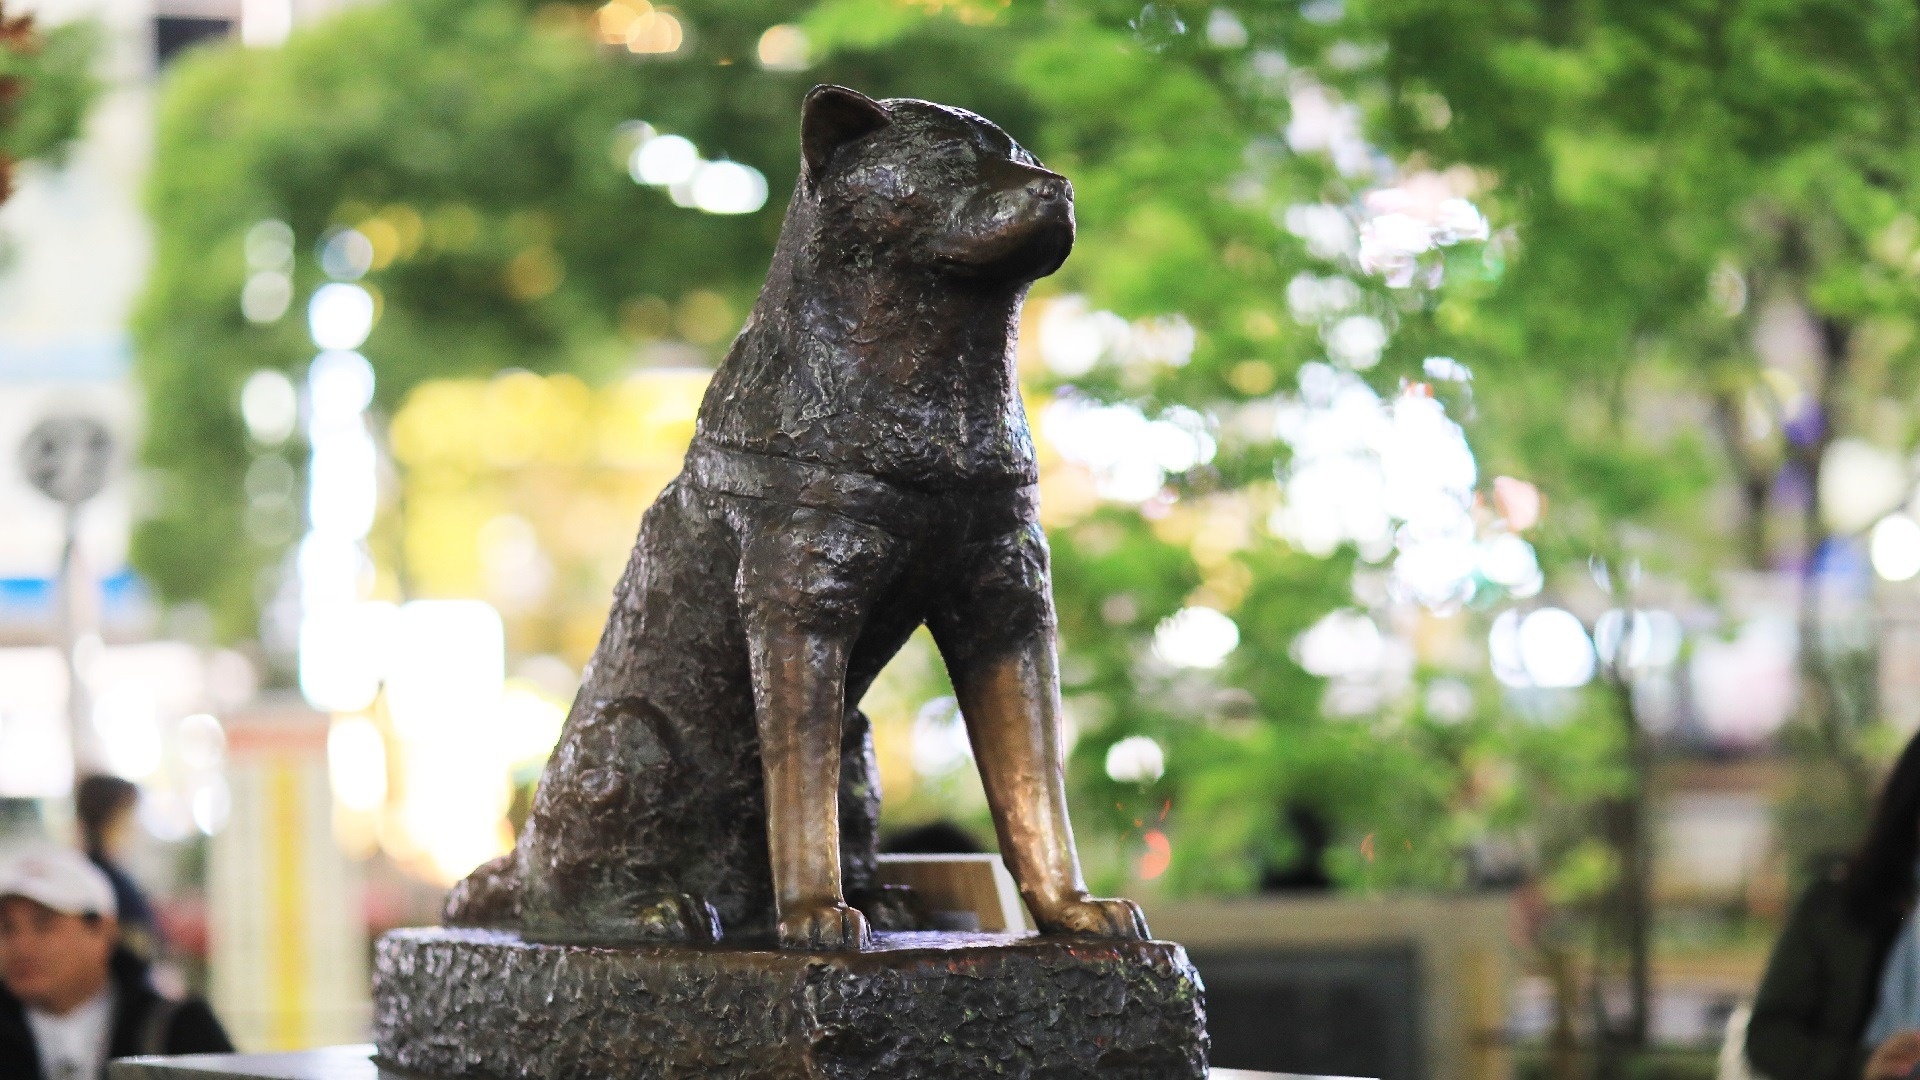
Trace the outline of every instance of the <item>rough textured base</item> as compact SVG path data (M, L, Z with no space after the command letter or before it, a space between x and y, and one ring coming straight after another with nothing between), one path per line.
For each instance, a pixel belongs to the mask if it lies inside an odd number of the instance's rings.
M198 1055L182 1057L121 1059L108 1065L107 1080L420 1080L416 1074L404 1074L375 1066L373 1045L333 1046L305 1051L255 1055ZM1351 1080L1355 1078L1305 1077L1289 1074L1213 1068L1208 1074L1209 1080Z
M1200 1080L1207 1075L1202 987L1180 946L1169 943L958 933L881 933L873 950L859 953L813 953L688 946L609 948L531 943L502 931L439 928L395 931L380 940L375 961L374 1036L383 1062L430 1076L516 1080L927 1080L1044 1078L1048 1080Z

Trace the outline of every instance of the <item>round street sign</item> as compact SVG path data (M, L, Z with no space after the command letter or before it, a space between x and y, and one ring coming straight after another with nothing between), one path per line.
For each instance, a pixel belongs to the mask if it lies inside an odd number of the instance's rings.
M106 483L113 452L113 438L106 425L93 417L81 415L61 415L44 418L29 432L20 449L21 464L26 477L39 490L52 499L70 505L80 504L98 494Z

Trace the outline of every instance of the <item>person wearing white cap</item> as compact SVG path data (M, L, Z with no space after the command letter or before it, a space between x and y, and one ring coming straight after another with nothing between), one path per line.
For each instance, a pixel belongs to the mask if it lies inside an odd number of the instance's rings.
M0 865L0 1078L11 1080L101 1080L107 1060L133 1055L223 1052L233 1049L211 1011L200 1000L169 1001L152 990L144 961L119 946L115 894L109 878L78 852L47 846L30 850Z

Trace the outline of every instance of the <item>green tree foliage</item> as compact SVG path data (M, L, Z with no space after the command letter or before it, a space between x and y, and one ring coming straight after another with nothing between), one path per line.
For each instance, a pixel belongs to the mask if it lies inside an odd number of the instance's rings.
M1382 47L1340 78L1385 138L1405 153L1488 172L1490 214L1518 225L1518 248L1504 277L1445 323L1486 379L1572 408L1536 409L1527 398L1499 394L1481 448L1592 508L1564 537L1567 554L1633 552L1704 587L1726 565L1800 569L1801 726L1787 734L1803 763L1785 819L1789 843L1804 864L1855 842L1872 782L1867 759L1893 742L1877 724L1872 636L1824 611L1821 577L1859 559L1860 539L1825 500L1837 439L1858 439L1905 459L1917 442L1910 405L1916 385L1915 105L1920 102L1920 18L1902 5L1748 2L1653 9L1606 3L1482 5L1352 1L1341 30ZM1804 327L1798 345L1781 344L1781 326Z
M37 28L30 17L8 17L0 10L0 201L9 193L12 164L39 159L57 159L78 135L87 109L99 90L91 69L98 50L98 30L92 23L75 22L44 30Z
M1348 78L1371 87L1376 121L1406 151L1488 169L1497 180L1491 199L1504 219L1525 223L1514 267L1457 328L1502 381L1536 377L1564 380L1564 392L1600 403L1587 424L1608 440L1650 425L1635 401L1662 392L1705 407L1688 421L1697 450L1721 456L1744 487L1737 557L1757 566L1826 537L1816 523L1802 536L1769 534L1769 481L1784 459L1813 474L1834 434L1864 433L1903 450L1914 434L1888 416L1869 420L1874 401L1905 395L1913 380L1913 114L1920 78L1909 58L1917 36L1914 14L1900 6L1748 3L1655 13L1606 4L1477 6L1446 3L1355 3L1352 26L1385 45L1376 62ZM1822 356L1796 378L1807 403L1771 401L1786 421L1807 421L1805 438L1742 428L1741 408L1762 386L1763 361L1754 348L1756 320L1782 301L1803 306L1819 324ZM1673 471L1575 459L1563 461L1570 481L1594 466L1623 512L1659 502L1647 480ZM1584 440L1521 435L1512 448L1538 466ZM1560 423L1543 409L1530 423L1516 416L1499 427L1520 434ZM1437 100L1449 122L1425 122Z

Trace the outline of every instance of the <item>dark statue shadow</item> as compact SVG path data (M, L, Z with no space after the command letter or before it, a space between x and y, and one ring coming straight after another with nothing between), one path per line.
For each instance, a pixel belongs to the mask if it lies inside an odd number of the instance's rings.
M1199 983L1179 946L1153 941L1135 904L1087 894L1068 822L1048 549L1038 519L1035 457L1013 364L1018 312L1030 284L1060 267L1073 245L1072 188L989 121L960 109L821 86L806 97L802 127L803 168L761 296L707 392L684 468L647 513L600 642L516 847L453 889L443 930L402 931L381 941L376 962L376 1036L382 1058L409 1071L448 1076L952 1077L983 1069L990 1076L1168 1078L1205 1076L1204 1018ZM1040 935L941 935L916 931L912 898L875 882L879 788L869 725L856 706L882 667L920 625L929 626L956 688L1005 861Z

